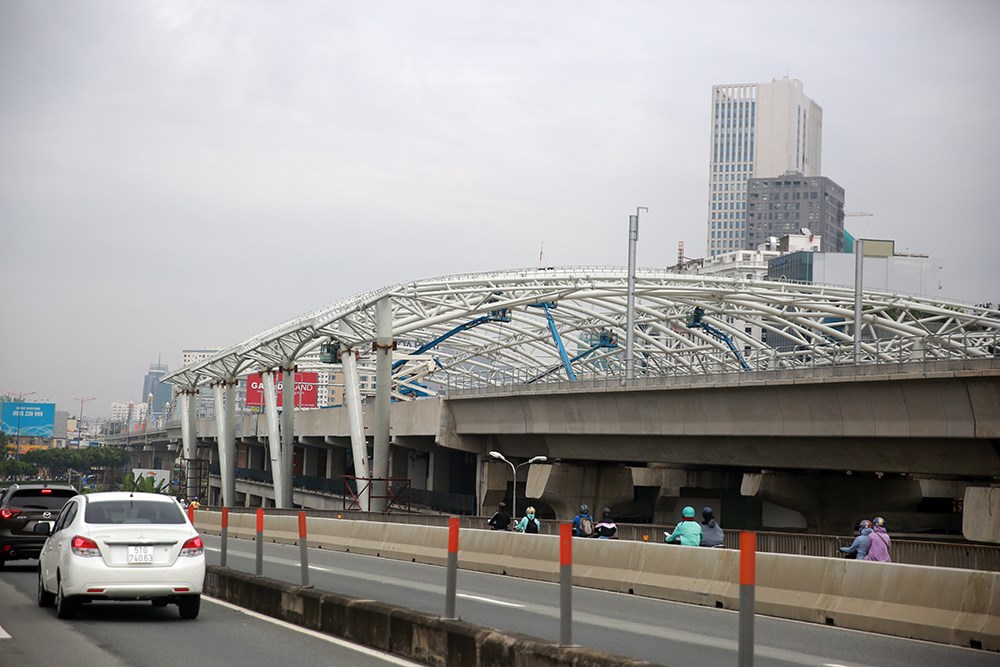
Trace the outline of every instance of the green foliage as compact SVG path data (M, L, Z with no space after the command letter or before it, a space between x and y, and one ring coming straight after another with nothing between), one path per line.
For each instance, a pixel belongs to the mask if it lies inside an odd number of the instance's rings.
M38 467L47 469L51 477L63 477L69 469L90 472L98 470L126 467L131 461L131 455L123 449L108 447L92 447L79 449L60 448L38 449L22 454L21 460Z
M141 475L135 476L132 471L128 471L124 475L120 485L122 491L132 491L165 494L169 492L169 486L165 481Z
M27 462L10 459L0 459L0 479L19 477L33 477L37 476L38 472L37 466Z

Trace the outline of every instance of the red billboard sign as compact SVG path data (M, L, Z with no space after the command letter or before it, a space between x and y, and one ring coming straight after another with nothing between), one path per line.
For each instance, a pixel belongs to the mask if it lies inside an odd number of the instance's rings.
M317 407L317 394L318 372L296 372L294 376L294 407L313 408ZM252 374L247 377L246 405L249 407L264 406L263 382L260 374ZM282 383L279 378L277 385L277 398L278 408L282 405Z

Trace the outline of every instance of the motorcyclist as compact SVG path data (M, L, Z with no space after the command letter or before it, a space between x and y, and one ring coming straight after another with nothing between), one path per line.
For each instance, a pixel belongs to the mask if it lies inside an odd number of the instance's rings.
M865 560L868 552L870 540L870 536L872 532L872 521L865 519L859 523L858 528L859 533L850 546L839 547L839 551L843 553L847 558L855 558L859 560Z
M602 517L595 527L593 536L602 539L617 539L617 527L612 517L612 513L610 508L604 508L602 511Z
M695 518L695 511L693 507L689 506L685 506L682 511L682 521L678 523L674 531L671 533L664 531L664 543L677 543L687 546L699 546L701 542L702 532L701 524Z
M508 530L511 518L506 512L506 506L505 502L499 502L495 514L489 519L488 524L491 530L499 530L504 531Z
M715 519L712 507L703 507L703 519L701 524L702 532L700 546L713 547L723 547L724 543L724 532Z
M579 513L574 518L572 523L573 527L573 536L590 537L594 535L594 526L595 522L593 517L590 513L588 504L580 504Z

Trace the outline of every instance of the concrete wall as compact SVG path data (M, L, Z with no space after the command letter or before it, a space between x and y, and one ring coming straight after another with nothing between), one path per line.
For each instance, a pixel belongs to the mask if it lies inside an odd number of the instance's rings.
M780 554L757 553L756 610L760 614L912 638L1000 651L1000 573ZM735 550L691 548L643 542L595 540L578 540L573 543L573 581L575 585L737 610L739 602L739 552ZM447 528L331 519L309 519L309 544L327 549L441 565L447 562ZM459 568L550 581L559 581L558 537L465 529L459 537ZM295 544L298 539L297 516L290 515L265 518L265 540ZM229 536L251 539L256 535L255 514L230 514ZM196 513L197 529L210 533L219 533L221 514L201 511Z
M225 568L210 566L206 576L206 594L278 619L428 665L444 667L630 667L640 667L652 664L580 647L563 647L529 637L505 633L458 620L450 620L403 608L297 586Z

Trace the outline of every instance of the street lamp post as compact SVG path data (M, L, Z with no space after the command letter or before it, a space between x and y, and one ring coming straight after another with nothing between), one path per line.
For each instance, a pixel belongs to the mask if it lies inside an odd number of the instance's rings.
M489 457L505 462L511 467L513 476L512 499L512 520L516 521L516 481L517 471L520 467L536 463L541 463L547 461L547 457L542 455L536 456L515 466L512 462L507 459L498 451L489 451Z
M96 399L96 397L80 398L81 397L70 396L71 399L76 400L80 402L80 410L78 415L77 436L78 434L77 442L77 446L79 449L82 445L83 423L83 408L85 403Z
M641 211L648 211L648 207L637 207L636 215L629 215L629 240L628 263L627 301L626 310L626 341L624 363L625 368L624 378L631 381L634 377L634 348L635 304L636 257L639 223L639 216Z

